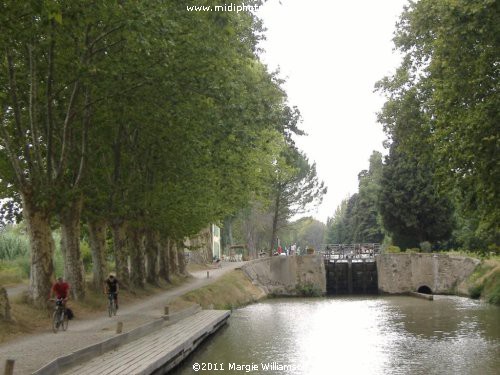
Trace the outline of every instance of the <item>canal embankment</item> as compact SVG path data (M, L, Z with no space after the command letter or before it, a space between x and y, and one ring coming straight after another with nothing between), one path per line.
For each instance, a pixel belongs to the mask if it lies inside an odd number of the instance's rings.
M494 259L488 259L482 261L480 265L478 266L467 280L466 285L467 295L471 297L471 298L482 299L492 304L500 305L500 260Z
M231 310L257 301L266 297L267 293L257 285L240 269L235 269L222 276L218 279L208 285L196 289L176 298L169 303L173 306L191 304L199 304L204 309L226 309Z
M384 294L408 294L413 291L429 294L455 295L481 299L494 304L500 304L500 261L496 259L482 260L462 255L434 253L404 253L392 254L387 253L376 256L376 271L378 279L378 292ZM327 294L327 277L323 259L317 255L265 258L243 263L241 267L208 286L191 292L182 297L183 300L199 304L205 308L231 309L245 305L269 296L317 296ZM359 277L358 272L353 272L353 277Z
M172 301L173 304L184 303L195 303L200 305L204 308L225 309L232 309L249 304L270 296L274 297L297 296L318 296L326 294L326 282L325 269L322 257L318 255L306 255L308 256L269 257L246 262L239 268L228 273L209 285L192 291Z

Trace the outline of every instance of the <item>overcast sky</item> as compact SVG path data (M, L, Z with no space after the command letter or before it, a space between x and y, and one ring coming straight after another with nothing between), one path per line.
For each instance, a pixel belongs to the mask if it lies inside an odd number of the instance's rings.
M302 128L309 136L297 138L297 144L308 156L311 162L316 162L318 174L328 187L328 192L318 210L309 214L324 222L334 214L335 209L345 197L357 192L357 176L360 171L368 168L368 159L374 149L385 153L382 144L384 137L381 125L376 122L376 112L380 110L384 101L379 94L373 92L375 82L385 76L393 73L400 60L393 50L392 39L396 23L407 0L270 0L256 12L265 22L267 40L260 46L266 50L261 57L271 70L280 69L282 77L287 80L285 87L290 104L298 106L303 118Z

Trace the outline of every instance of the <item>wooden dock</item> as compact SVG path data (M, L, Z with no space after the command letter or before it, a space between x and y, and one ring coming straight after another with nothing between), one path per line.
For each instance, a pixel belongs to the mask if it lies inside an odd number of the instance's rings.
M85 363L77 365L62 373L66 375L110 375L135 374L148 375L153 373L160 368L167 371L173 368L192 352L204 339L225 324L230 315L230 311L224 310L203 310L172 325L162 328L156 332L129 343L95 358Z

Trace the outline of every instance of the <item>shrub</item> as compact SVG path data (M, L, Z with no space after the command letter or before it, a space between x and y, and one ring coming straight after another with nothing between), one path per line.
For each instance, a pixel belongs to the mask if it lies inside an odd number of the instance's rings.
M25 256L17 258L16 260L16 264L20 274L23 279L27 279L30 277L31 267L31 261L29 255L25 255Z
M296 291L299 296L308 297L318 297L322 295L323 294L321 290L317 285L310 282L306 283L305 283L297 285L296 290Z
M497 282L490 292L490 293L488 297L488 302L496 305L500 305L500 283L498 282Z
M415 253L420 253L420 249L418 248L408 248L410 249L406 249L405 252L408 253L412 254Z
M400 253L401 251L401 249L397 246L390 245L385 248L385 252L388 253Z
M17 231L12 227L7 227L0 231L0 260L12 260L20 256L23 256L30 253L29 241L26 235Z
M432 250L432 246L430 242L426 241L419 243L422 253L423 252L430 253Z
M475 284L469 288L469 294L472 299L479 299L483 290L484 286L484 284Z

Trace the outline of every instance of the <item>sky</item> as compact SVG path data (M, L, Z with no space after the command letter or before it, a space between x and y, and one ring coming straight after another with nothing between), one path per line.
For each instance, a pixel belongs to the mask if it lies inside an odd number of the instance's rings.
M393 49L392 40L396 23L407 0L270 0L259 9L257 15L264 21L266 40L259 46L265 50L261 55L261 60L273 71L279 68L281 77L287 79L284 87L288 95L289 104L298 107L302 115L301 128L309 135L296 138L297 145L308 157L311 163L315 162L319 178L327 185L328 191L319 207L308 214L323 222L333 215L336 208L344 198L357 192L357 176L360 171L368 168L369 157L375 149L385 154L382 143L385 138L381 124L377 123L376 114L383 106L384 98L373 90L375 83L385 76L393 74L400 61L400 56Z

